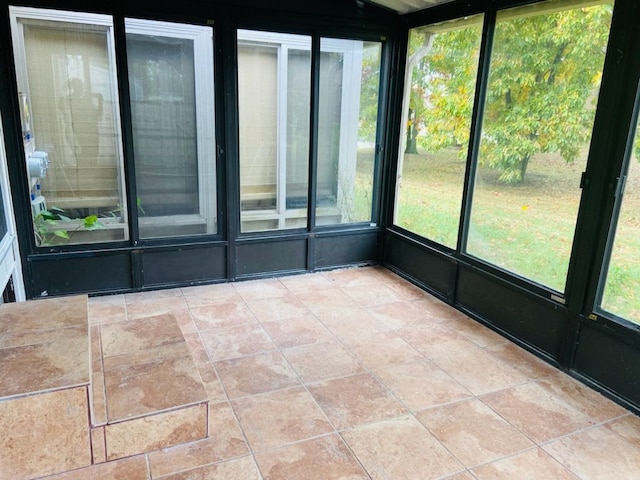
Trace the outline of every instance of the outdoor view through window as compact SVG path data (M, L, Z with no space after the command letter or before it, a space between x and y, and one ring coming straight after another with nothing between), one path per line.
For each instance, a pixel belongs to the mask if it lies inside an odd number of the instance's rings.
M471 209L466 237L459 240L462 251L489 263L562 293L565 285L580 197L580 176L585 169L613 8L611 3L580 5L575 2L551 1L498 12L491 54L487 89L474 177L470 186ZM406 118L409 125L396 212L396 224L449 247L456 247L460 204L475 80L474 72L480 32L479 20L466 19L456 28L439 27L433 39L415 41L422 30L412 31L409 64L413 50L428 49L419 69L413 68L414 79Z

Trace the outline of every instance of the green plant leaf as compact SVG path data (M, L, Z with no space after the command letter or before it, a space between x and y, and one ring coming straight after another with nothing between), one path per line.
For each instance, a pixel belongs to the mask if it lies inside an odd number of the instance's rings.
M67 231L65 230L57 230L52 233L56 236L65 239L69 239L69 236Z

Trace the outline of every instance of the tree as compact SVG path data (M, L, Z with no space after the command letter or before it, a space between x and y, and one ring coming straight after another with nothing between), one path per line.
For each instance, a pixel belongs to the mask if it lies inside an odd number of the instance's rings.
M595 98L601 75L612 10L611 4L529 15L525 10L508 12L496 24L483 122L479 163L501 171L500 180L506 183L518 183L524 180L530 159L537 152L557 152L568 162L574 161L589 137L595 111ZM421 128L418 143L431 151L456 145L466 145L473 102L478 45L479 25L434 34L433 46L413 73L414 83L410 104L424 106L420 116ZM416 48L430 32L426 30L413 38L411 48Z

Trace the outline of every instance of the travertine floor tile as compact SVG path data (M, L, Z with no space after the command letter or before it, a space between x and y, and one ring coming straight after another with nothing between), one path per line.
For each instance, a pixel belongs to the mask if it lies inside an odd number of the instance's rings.
M90 479L139 480L149 480L149 475L147 465L144 455L138 456L100 464L48 477L47 480L86 480Z
M163 480L263 480L252 456L247 456L219 463L196 468L191 470L162 477L159 477Z
M423 359L425 357L394 332L384 332L367 336L350 338L345 340L345 345L368 369L373 370L384 368L395 365L399 365L416 362Z
M240 399L232 402L241 425L254 452L275 448L283 445L332 432L332 427L309 393L303 388L297 387Z
M374 373L389 389L389 390L413 412L440 405L462 400L472 396L471 392L464 387L430 361L426 360L414 363L378 370Z
M406 416L362 426L342 432L342 436L373 479L412 479L419 480L438 479L446 475L463 470L463 466L450 454L434 436L430 433L412 416Z
M257 462L264 475L265 480L293 479L316 480L342 479L347 480L368 479L368 477L339 436L335 434L315 439L309 440L257 455Z
M87 394L86 387L69 389L15 399L0 401L0 469L0 480L12 480L42 476L91 465L92 458L89 442L89 428Z
M207 305L226 303L235 303L242 300L242 298L235 287L229 283L223 283L221 284L209 285L188 287L182 288L182 293L185 299L186 304L190 308Z
M545 452L538 448L534 448L525 452L482 466L473 469L473 473L478 480L545 480L549 479L560 480L577 480L577 478L559 463ZM615 478L613 477L602 477L605 478Z
M483 397L482 401L537 443L545 442L586 427L595 422L566 402L539 384L534 382L490 394Z
M615 432L623 438L638 448L640 448L640 417L632 414L627 414L627 415L606 424L606 427Z
M340 307L326 306L320 308L315 312L315 316L337 337L342 341L346 341L351 338L371 335L376 333L389 332L390 328L381 321L377 319L367 310L363 308L352 306Z
M628 479L637 478L640 471L640 450L631 446L628 442L605 427L597 427L562 438L544 446L544 450L570 470L581 478L614 479Z
M340 286L358 286L378 283L382 281L384 277L379 273L377 267L361 267L357 268L348 268L340 269L324 272L321 274L333 283Z
M153 452L148 455L152 477L156 478L235 458L247 455L249 452L248 447L238 426L230 405L226 403L211 405L209 409L209 438Z
M311 314L305 316L292 318L280 319L261 323L263 327L269 335L274 343L280 348L287 348L333 340L334 336L325 326Z
M341 287L345 294L356 302L357 305L365 307L371 307L400 301L402 298L391 289L385 285L380 283L370 283L370 284L354 286L346 286Z
M159 297L157 298L142 296L131 299L127 298L126 301L127 314L128 320L132 320L171 313L175 310L183 311L186 307L183 296L175 296ZM145 292L145 294L150 292Z
M474 347L464 351L453 351L446 355L440 355L431 359L434 363L475 394L480 395L494 391L522 384L528 381L527 377L512 367L507 363L500 360L474 345Z
M293 348L283 349L282 352L289 363L300 377L304 383L308 383L331 378L341 377L363 372L365 369L361 364L352 354L336 341L329 341L331 342L312 344Z
M502 343L504 344L495 345L487 347L486 350L500 360L509 364L530 379L539 379L557 373L556 369L513 343Z
M397 334L418 351L428 358L432 359L444 356L449 356L456 352L463 352L477 349L477 346L467 338L449 328L444 324L413 325L402 329L397 330Z
M309 390L336 428L342 429L369 422L395 417L408 412L371 374L359 374L353 376L326 381L310 385Z
M277 350L261 354L230 359L215 363L216 369L230 399L296 386L300 383L295 373L287 363L283 356Z
M356 302L339 288L334 287L310 292L297 296L308 309L314 313L317 313L327 308L344 308L357 307Z
M197 328L201 331L257 323L257 319L242 299L234 302L190 307L190 310Z
M260 325L244 325L242 326L205 331L201 332L201 339L210 356L213 361L217 361L276 350L276 346L264 330Z
M291 294L282 297L253 300L247 301L247 305L260 322L265 322L301 317L311 313L309 309L305 306L299 298Z
M479 400L473 399L451 405L426 410L417 414L417 417L447 448L451 452L468 468L485 463L531 448L535 445L515 428L508 423Z
M277 279L269 279L265 280L255 280L238 282L231 284L245 301L248 301L271 298L277 298L289 295L289 290Z
M376 318L380 320L391 329L397 329L407 327L411 325L426 325L437 322L428 312L423 309L416 303L408 301L394 302L368 308L368 311Z
M334 283L321 273L313 273L311 274L307 274L285 277L280 279L281 283L292 293L298 295L298 294L302 295L323 289L334 287Z

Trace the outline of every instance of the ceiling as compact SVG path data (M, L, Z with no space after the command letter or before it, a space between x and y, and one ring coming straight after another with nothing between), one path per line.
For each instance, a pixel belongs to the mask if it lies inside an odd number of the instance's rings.
M371 2L395 11L401 14L403 14L416 11L421 10L442 4L447 3L452 0L368 0Z

